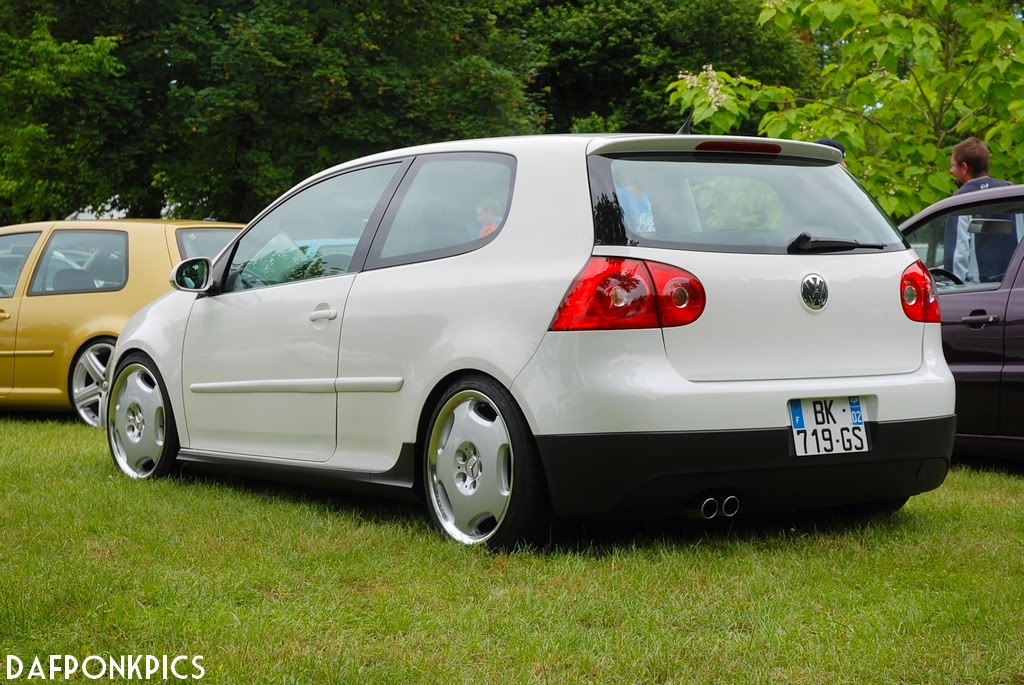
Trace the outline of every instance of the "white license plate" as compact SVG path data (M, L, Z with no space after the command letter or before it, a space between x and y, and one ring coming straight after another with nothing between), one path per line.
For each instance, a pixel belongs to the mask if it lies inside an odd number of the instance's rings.
M789 400L789 410L796 452L798 456L860 452L868 451L866 427L859 396Z

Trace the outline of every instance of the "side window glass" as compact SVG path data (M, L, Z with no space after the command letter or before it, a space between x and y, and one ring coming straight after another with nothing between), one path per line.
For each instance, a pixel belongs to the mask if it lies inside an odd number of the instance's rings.
M328 178L297 193L276 207L241 237L229 266L226 290L233 291L348 273L350 261L374 211L388 185L400 167L400 162L352 171Z
M54 232L44 249L33 276L29 291L31 295L117 290L125 286L127 275L128 237L123 231L63 230Z
M0 298L12 296L21 274L24 270L27 257L32 248L39 237L40 232L27 232L0 236Z
M1024 211L1015 209L1004 212L993 209L975 209L968 213L939 215L913 232L908 239L922 261L932 273L940 290L978 290L995 289L1002 283L1013 255L1024 234Z
M515 165L513 157L496 154L443 154L423 156L417 159L399 192L397 207L389 210L382 232L384 238L371 249L371 259L375 259L377 267L460 254L483 244L499 231L504 222L512 187Z

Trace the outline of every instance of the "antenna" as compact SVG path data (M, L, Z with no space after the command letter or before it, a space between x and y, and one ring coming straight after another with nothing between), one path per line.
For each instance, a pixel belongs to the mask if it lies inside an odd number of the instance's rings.
M691 127L694 110L694 107L691 106L687 111L684 122L680 128L676 132L677 135L689 135L691 132Z

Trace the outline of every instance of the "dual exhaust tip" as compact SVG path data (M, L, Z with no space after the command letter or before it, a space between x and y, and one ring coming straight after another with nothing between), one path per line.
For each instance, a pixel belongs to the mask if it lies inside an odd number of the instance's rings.
M708 496L699 501L699 506L697 510L698 518L709 520L714 518L719 515L728 518L735 516L740 511L740 501L737 495L730 494L720 500L714 496Z

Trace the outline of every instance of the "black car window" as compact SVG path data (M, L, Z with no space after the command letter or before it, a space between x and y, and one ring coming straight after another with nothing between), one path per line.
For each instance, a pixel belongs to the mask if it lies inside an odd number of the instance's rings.
M0 298L12 296L21 274L24 269L27 257L32 248L39 237L40 232L27 232L0 236Z
M614 157L592 156L589 161L595 225L595 243L605 245L647 245L664 248L722 252L787 254L802 234L851 246L845 249L876 253L880 250L906 250L906 244L898 230L869 194L839 165L796 157L701 153L679 153Z
M367 266L371 268L439 258L464 253L489 242L500 232L508 212L514 177L515 165L514 158L503 154L450 153L423 156L416 159L385 216L381 229L370 250Z
M329 177L294 194L268 212L240 238L228 269L226 290L240 290L347 273L357 247L386 189L401 166L401 162L359 169Z
M43 295L100 291L113 291L123 288L127 280L128 234L122 231L72 230L54 231L44 249L36 267L29 290L29 295Z
M911 244L935 278L938 289L982 290L997 288L1003 281L1013 255L1024 234L1024 210L1010 208L1006 212L999 208L975 208L956 210L936 215L913 231L908 238Z

